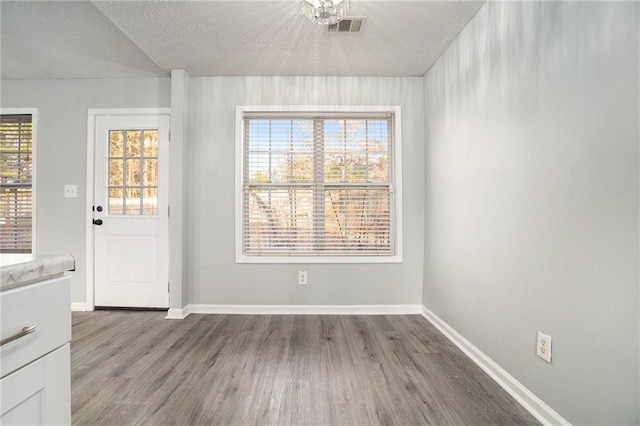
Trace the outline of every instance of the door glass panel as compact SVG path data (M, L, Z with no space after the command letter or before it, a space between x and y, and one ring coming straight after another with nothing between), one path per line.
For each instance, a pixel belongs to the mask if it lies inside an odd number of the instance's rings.
M126 210L125 215L141 215L141 188L126 188L125 193L126 191Z
M117 159L111 159L109 162L109 183L110 187L121 186L123 185L123 160Z
M158 157L158 130L145 130L144 133L144 154L143 152L144 157Z
M153 216L157 215L158 155L158 130L110 130L109 135L109 205L108 214L113 215Z
M139 157L141 149L141 131L137 130L126 130L127 139L126 148L127 157L131 158L132 157Z
M157 182L158 160L156 159L144 159L144 186L157 186Z
M123 131L110 131L110 157L114 158L115 157L123 157L124 135Z
M143 209L143 215L157 215L157 188L144 188Z
M126 170L126 186L140 186L140 164L141 160L137 159L127 159Z
M109 214L114 215L123 215L123 188L109 188Z

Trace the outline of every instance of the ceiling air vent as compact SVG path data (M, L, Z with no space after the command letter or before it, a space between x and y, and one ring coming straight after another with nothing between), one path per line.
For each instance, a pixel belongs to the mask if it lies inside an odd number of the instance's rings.
M327 25L327 32L332 33L338 33L347 32L351 33L360 32L364 21L364 17L348 17L334 24Z

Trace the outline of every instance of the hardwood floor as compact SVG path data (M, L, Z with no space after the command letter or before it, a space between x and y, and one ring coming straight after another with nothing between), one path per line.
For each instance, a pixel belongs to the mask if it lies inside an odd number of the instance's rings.
M536 420L421 316L359 316L191 315L183 320L164 320L165 312L97 311L73 313L73 338L71 348L72 392L72 423L78 425L110 424L245 425L422 425L537 424Z

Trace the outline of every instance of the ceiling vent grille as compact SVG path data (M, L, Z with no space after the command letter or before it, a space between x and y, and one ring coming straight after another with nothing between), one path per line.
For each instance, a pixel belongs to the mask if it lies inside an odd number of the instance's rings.
M360 32L365 18L359 17L348 17L334 24L327 25L327 32L332 33L341 33L345 32L352 33Z

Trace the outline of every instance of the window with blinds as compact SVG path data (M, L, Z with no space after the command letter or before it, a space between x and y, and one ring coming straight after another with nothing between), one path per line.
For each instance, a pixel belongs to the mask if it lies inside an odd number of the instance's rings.
M323 258L390 257L396 255L394 175L395 137L393 112L336 112L324 113L258 112L244 111L242 115L241 240L243 257Z
M31 114L1 114L0 119L0 253L30 253L32 249L32 200L33 196L32 185L33 153L33 126Z

